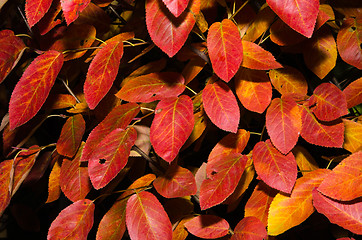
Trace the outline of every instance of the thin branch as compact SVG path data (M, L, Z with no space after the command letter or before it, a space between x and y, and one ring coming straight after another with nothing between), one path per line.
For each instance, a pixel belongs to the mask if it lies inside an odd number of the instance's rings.
M81 103L81 101L80 101L69 87L67 83L66 83L64 79L60 78L59 78L62 82L64 86L65 86L67 90L75 99L77 103Z

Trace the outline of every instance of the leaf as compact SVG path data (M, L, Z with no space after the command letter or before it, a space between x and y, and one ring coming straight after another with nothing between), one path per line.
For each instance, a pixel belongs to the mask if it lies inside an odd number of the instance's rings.
M4 80L20 59L22 55L22 54L26 47L22 40L18 37L14 35L14 33L10 30L2 30L0 33L0 84Z
M152 123L150 131L150 139L156 153L167 162L170 162L174 160L183 144L184 144L192 132L194 125L193 107L191 98L185 95L182 95L177 98L170 98L162 100L158 103L155 112L155 116Z
M281 98L274 98L271 103L266 113L266 128L273 144L278 150L284 154L286 154L291 151L296 144L298 140L300 132L302 128L301 113L297 104L291 97L283 97Z
M270 82L265 72L266 71L252 70L244 68L241 68L235 77L235 84L236 94L243 106L247 109L251 111L259 113L263 113L268 106L271 100L272 96L272 87Z
M63 56L61 53L54 51L48 51L37 57L28 67L15 87L12 94L9 105L9 112L10 128L11 130L25 123L35 116L37 112L38 112L48 96L57 76L61 69L63 64Z
M161 1L162 0L146 0L146 23L148 32L153 42L164 52L170 57L173 57L181 48L184 44L196 21L193 14L199 13L200 1L196 0L193 0L190 6L190 10L186 10L177 18L169 14L167 9Z
M56 145L57 151L60 154L71 158L76 154L81 142L83 135L85 131L85 122L81 114L77 114L68 118L66 122L63 126L61 133Z
M244 41L243 39L242 43L243 49L243 57L242 66L247 68L259 70L267 70L279 68L280 68L284 67L276 61L274 57L270 52L263 49L263 48L256 44L252 42Z
M302 125L301 136L308 142L317 145L327 147L335 147L339 148L342 147L344 140L344 126L342 121L338 119L332 122L322 122L318 121L314 115L310 110L303 106L301 112L302 110Z
M63 12L67 25L69 25L77 19L80 13L81 12L87 7L90 2L90 0L60 0Z
M271 204L269 209L268 224L268 234L274 236L278 235L286 231L295 226L297 226L303 222L314 212L314 208L312 202L312 190L317 187L325 178L329 173L330 175L330 170L324 169L319 169L312 172L307 173L302 177L297 180L294 188L291 195L289 196L279 193L275 196Z
M362 40L361 38L362 26L362 18L359 14L359 16L352 18L349 17L344 20L341 28L338 32L337 39L337 45L338 51L342 59L349 64L352 65L361 70L362 68L362 49L360 45Z
M336 43L332 34L328 27L323 27L314 34L312 39L308 41L303 50L304 61L308 68L314 73L321 79L322 79L335 67L337 59L337 48Z
M196 194L197 189L195 179L192 173L188 169L180 167L176 164L172 164L168 169L165 174L158 177L153 183L154 186L157 192L163 196L163 197L170 198L182 197Z
M361 172L362 166L362 151L354 153L347 158L340 162L324 180L320 185L317 190L327 197L332 198L339 201L350 201L354 199L358 198L362 196L362 176Z
M90 109L94 109L107 93L110 90L117 75L121 59L123 55L123 43L120 41L107 41L107 43L96 55L92 61L89 67L84 85L84 96L87 103Z
M161 204L154 195L146 191L142 191L131 196L128 200L126 210L126 224L129 235L132 240L157 240L161 239L170 240L172 239L172 227L169 219Z
M284 95L289 95L295 99L298 100L302 98L307 95L308 89L308 84L302 73L298 70L292 67L286 65L282 68L278 69L273 69L269 71L269 75L271 82L278 92Z
M95 206L93 202L87 199L83 199L78 201L63 209L52 223L49 229L47 238L48 240L59 239L87 239L87 236L92 227L94 219L94 210Z
M43 109L61 109L73 107L77 103L75 98L72 95L68 94L50 94L47 99L43 106Z
M244 217L236 226L234 230L234 233L230 239L231 240L260 240L267 239L267 232L265 228L265 226L258 218L251 216L249 217Z
M0 215L1 217L4 211L7 207L10 202L11 198L10 187L10 183L11 179L10 179L13 166L13 161L11 160L7 160L0 162L0 190L2 194L0 196Z
M52 0L26 0L25 5L25 13L29 26L32 27L46 14L50 7L52 3Z
M194 235L200 238L209 239L214 239L222 237L228 234L229 230L229 226L228 222L224 219L214 215L201 215L192 219L184 224L184 225L189 232Z
M79 16L76 21L75 24L89 24L95 27L97 31L97 33L104 33L108 31L109 31L111 21L109 16L103 9L91 2L82 12L80 12Z
M127 162L131 149L135 142L137 137L137 131L132 127L124 129L118 128L114 130L110 133L99 143L97 147L93 152L88 164L88 170L90 179L95 189L99 189L105 186L123 169Z
M182 219L177 225L175 229L173 231L172 240L185 240L188 235L188 233L184 225L186 222L193 218L193 215L188 215Z
M142 75L134 78L126 82L126 83L116 95L120 99L130 102L141 102L146 103L171 97L176 97L184 91L185 87L185 81L182 75L178 73L174 72L160 72L156 73L151 73L146 75Z
M128 104L123 104L113 108L111 112L107 115L105 119L93 129L89 135L83 150L81 161L87 161L92 157L93 153L98 147L101 141L114 130L118 128L125 129L127 126L138 113L140 108L137 104L133 103L126 103Z
M297 165L294 157L292 153L286 155L282 154L271 144L270 140L263 142L259 142L254 146L253 153L254 166L256 171L261 179L267 184L272 187L283 192L287 193L291 193L297 177Z
M358 105L362 103L362 77L358 79L349 84L343 91L347 101L347 107L350 108L351 108Z
M241 155L240 153L228 153L215 159L207 165L208 171L212 173L207 176L208 178L203 181L200 188L200 206L202 210L207 209L218 204L222 203L227 197L231 195L236 188L244 170L248 159L245 155Z
M361 214L362 208L362 204L361 200L358 200L350 202L338 202L324 196L315 189L313 191L313 204L317 211L322 214L326 216L330 222L338 225L356 234L362 234L362 218Z
M242 44L239 32L237 27L230 19L225 19L221 22L215 22L210 26L207 38L207 46L210 58L214 72L224 81L229 82L234 75L235 75L239 68L243 58Z
M60 0L54 0L51 5L48 11L40 20L37 24L37 27L41 35L45 35L46 34L53 29L58 25L61 24L62 20L61 19L57 19L57 17L61 10L61 5Z
M49 203L57 200L59 197L61 193L60 182L61 168L59 158L57 159L56 159L49 176L48 187L48 197L46 203ZM60 155L56 155L58 156L60 157Z
M347 119L343 119L344 127L345 128L344 135L344 139L343 148L353 153L362 150L362 124L357 122L352 121Z
M240 119L240 112L238 104L236 99L230 88L223 82L219 81L214 83L206 85L202 93L202 97L204 109L206 113L212 122L218 127L223 130L230 132L236 133L237 131Z
M287 24L296 31L309 38L312 36L317 17L319 10L319 1L317 0L305 1L307 0L298 0L294 1L284 0L266 0L271 9Z
M168 9L175 17L179 17L186 8L189 2L189 0L162 0Z
M73 202L80 200L85 198L92 188L91 184L89 180L88 171L88 166L81 164L80 160L82 151L84 145L84 141L82 145L79 149L76 156L72 160L64 159L61 167L60 174L60 178L59 183L62 191L67 198Z
M313 171L319 168L318 164L317 163L311 155L306 149L299 145L296 145L292 150L292 152L295 157L298 167L303 175L304 175L308 172Z

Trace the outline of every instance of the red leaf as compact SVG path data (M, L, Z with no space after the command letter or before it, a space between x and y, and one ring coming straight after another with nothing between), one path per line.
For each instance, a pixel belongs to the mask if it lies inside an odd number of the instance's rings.
M314 115L310 110L305 107L302 107L302 125L301 136L308 142L317 145L327 147L335 147L339 148L342 147L344 140L344 126L342 121L338 119L338 120L331 122L322 122L318 121Z
M137 193L130 197L127 203L126 212L126 223L128 232L132 240L160 240L158 239L171 240L172 238L172 227L169 219L161 204L156 197L152 194L145 191L141 191L143 192Z
M10 184L11 178L10 180L11 173L13 166L13 161L11 160L5 160L0 163L0 190L2 194L0 196L0 216L2 216L2 214L7 207L10 202L11 198L10 189Z
M120 99L131 102L141 102L146 103L171 97L176 97L184 91L185 87L185 81L182 75L178 73L174 72L160 72L158 73L153 73L136 77L126 82L124 86L121 89L116 95Z
M297 177L297 165L294 157L292 153L285 155L282 154L271 144L270 139L264 142L260 142L256 144L253 150L253 157L255 169L259 176L265 183L274 188L283 192L287 193L291 193Z
M176 164L172 164L169 168L164 175L157 178L153 183L154 186L158 193L167 198L171 198L182 197L196 194L197 189L195 179L192 173L188 169L180 167Z
M206 85L202 93L203 104L205 112L213 123L218 127L223 130L235 133L237 132L238 127L240 119L240 112L238 104L236 99L234 95L230 89L225 83L221 81L214 82L216 83Z
M349 84L343 91L347 101L347 107L350 108L351 108L358 105L362 103L362 77L358 79Z
M90 0L61 0L61 4L64 15L67 25L69 25L77 19L80 13L81 12L87 7L90 2Z
M362 150L362 124L351 120L343 119L344 127L345 127L343 148L353 153Z
M309 38L312 36L318 14L319 10L319 0L297 0L293 1L285 0L266 0L271 9L287 24L296 31Z
M14 35L14 33L10 30L4 30L0 32L0 84L15 66L20 59L24 50L26 47L22 40L18 37Z
M267 239L267 232L265 228L265 226L258 218L251 216L250 217L246 217L241 220L237 225L234 230L234 233L230 239L231 240L260 240Z
M107 41L107 43L96 55L92 61L89 67L87 74L86 80L84 86L84 96L88 105L90 109L94 109L107 93L110 89L117 75L121 59L123 55L123 43L120 41Z
M81 142L85 129L85 122L81 114L77 114L68 118L66 122L63 126L61 133L56 145L57 151L59 154L72 158L77 152L79 146Z
M349 201L357 198L362 196L362 176L361 172L362 166L362 150L351 155L338 164L333 170L325 179L320 185L317 190L326 196L335 199L339 201Z
M56 18L60 12L61 10L61 5L60 0L53 0L51 5L48 11L40 20L37 24L37 27L41 35L44 35L54 28L56 26L60 24L61 24L62 20Z
M221 22L215 22L210 26L207 38L207 45L211 62L213 69L218 76L224 81L229 82L238 70L242 61L243 55L242 44L238 28L230 19L225 19Z
M184 224L184 225L189 232L194 235L200 238L209 239L213 239L222 237L228 234L229 230L229 226L228 222L224 219L214 215L201 215L192 219Z
M179 17L181 14L186 8L189 2L189 0L162 0L171 13L176 17Z
M284 154L287 154L296 144L298 140L300 132L302 128L301 113L298 106L294 100L290 97L284 97L280 98L274 98L268 108L266 115L266 127L269 135L274 146L280 151Z
M231 195L236 188L240 179L245 168L246 163L248 159L245 155L241 155L240 153L229 153L219 157L211 162L207 165L208 171L213 173L210 176L202 182L200 189L200 206L202 210L206 209L221 203L229 196Z
M50 91L63 64L63 54L56 51L48 51L37 57L28 67L15 87L10 100L9 107L9 112L10 128L11 130L25 123L35 116L37 112L38 112L48 96Z
M89 135L83 150L81 161L87 161L92 157L93 153L98 147L101 141L114 130L117 128L125 129L127 126L138 113L139 111L139 106L134 103L129 103L121 105L116 107L108 114L104 120L93 129Z
M87 199L83 199L76 202L61 211L57 217L52 223L49 229L47 240L64 239L87 239L87 236L93 225L94 217L94 210L95 206L93 202Z
M341 202L335 201L329 198L324 196L315 189L313 191L313 204L317 211L322 214L326 216L330 222L338 225L356 234L362 234L362 215L360 214L362 211L362 200L357 200L350 202Z
M272 54L253 42L243 41L242 40L243 52L243 57L242 66L247 68L259 70L269 70L271 69L282 68L283 66L277 62Z
M99 143L97 147L93 152L91 158L89 159L88 166L89 176L93 185L95 189L99 189L105 186L123 169L127 162L131 149L135 142L137 137L137 131L132 127L125 129L126 130L118 128L114 130L110 133Z
M338 51L342 59L349 64L350 64L361 70L362 68L362 49L360 45L361 43L362 23L362 19L361 14L355 18L347 18L345 19L341 28L337 36L337 43Z
M60 178L59 183L62 191L67 198L74 202L85 198L91 189L91 184L89 180L88 173L88 167L81 164L80 160L82 151L84 144L79 148L76 156L72 160L64 159L61 167L60 174Z
M185 95L182 95L178 98L170 98L162 100L159 102L155 110L155 116L150 129L150 139L156 153L162 158L168 162L173 161L179 152L180 149L192 132L194 125L193 106L191 98Z
M199 12L200 2L199 0L195 0L192 2L190 11L185 11L177 18L167 13L168 11L164 5L160 0L146 0L146 23L148 32L153 42L163 51L170 57L173 57L181 48L184 44L196 21L193 14L197 14Z
M52 0L26 0L25 7L25 11L26 17L28 21L30 27L32 27L46 14L50 7L52 3Z
M345 96L341 90L338 87L331 83L322 83L315 89L312 96L309 101L309 107L316 105L316 108L313 107L313 112L319 120L324 121L331 121L336 119L348 113L347 104Z
M271 100L272 96L272 87L270 82L265 72L266 71L253 70L242 68L237 74L235 78L235 82L236 94L244 107L249 110L259 113L263 113L268 106Z

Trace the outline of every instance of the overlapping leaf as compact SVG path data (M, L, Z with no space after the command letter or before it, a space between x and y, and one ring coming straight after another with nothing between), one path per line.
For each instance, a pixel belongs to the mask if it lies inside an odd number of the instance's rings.
M254 112L261 113L265 111L271 100L272 96L272 87L270 82L265 72L266 71L252 70L244 68L240 69L235 78L235 84L236 94L243 106L247 109Z
M345 127L343 148L353 153L362 150L362 124L351 120L345 119L343 119L344 127Z
M30 27L34 26L46 13L49 9L52 3L52 0L27 0L25 3L25 12L28 23Z
M103 9L91 2L80 14L75 23L78 24L88 24L93 25L96 29L98 34L100 33L104 33L108 31L110 27L111 20L109 16Z
M10 129L13 129L25 123L35 116L45 101L63 64L63 54L55 51L48 51L35 59L28 67L15 87L10 100L9 107L9 113Z
M318 188L317 190L322 193L326 196L335 199L339 201L350 201L357 198L362 196L362 176L361 172L362 166L362 150L351 155L338 164L333 170L331 174L328 175Z
M61 4L63 12L67 25L69 25L77 19L80 13L81 12L87 7L90 2L90 0L61 0Z
M184 44L196 21L193 14L197 14L199 12L200 4L200 0L193 0L191 5L190 11L186 10L180 16L176 18L168 13L167 15L168 10L161 0L146 0L146 23L148 32L151 37L152 41L163 51L170 57L173 57L181 48Z
M88 161L92 157L93 153L98 147L101 141L116 128L125 129L127 126L138 113L140 108L137 104L133 103L129 103L120 105L112 109L112 111L108 114L104 120L93 129L89 135L83 150L81 161Z
M293 29L298 32L307 37L311 37L313 33L314 29L319 10L319 0L309 0L311 1L303 0L290 1L288 0L266 0L271 9L287 24Z
M61 109L73 107L77 103L75 98L72 95L68 94L50 94L47 99L43 106L44 109Z
M272 54L264 49L258 45L254 43L246 41L242 41L243 51L243 57L242 66L247 68L259 70L267 70L279 68L282 68L282 65L277 62Z
M107 93L110 89L118 73L120 61L123 55L123 43L120 41L108 41L106 45L98 52L90 64L84 86L84 93L85 99L90 109L94 109Z
M344 140L344 126L342 120L336 120L332 122L320 122L314 115L310 110L305 107L301 107L302 115L302 126L301 135L304 139L310 143L321 146L328 147L342 147Z
M234 233L230 239L231 240L260 240L267 239L267 232L265 228L265 225L257 218L253 216L249 216L251 217L246 217L241 220L236 226L234 230Z
M307 173L302 177L297 180L294 188L291 195L289 196L279 193L275 196L271 204L269 209L268 224L268 234L273 236L278 235L303 222L314 212L314 208L312 202L312 190L315 188L330 174L330 170L324 169L319 169L312 172Z
M142 192L135 194L129 198L127 202L126 213L126 224L128 232L132 240L160 240L158 239L171 240L172 238L172 227L169 219L166 213L161 204L155 196L149 192L143 191Z
M229 82L234 75L235 75L239 68L243 58L243 52L242 47L243 47L238 29L236 25L232 21L228 19L224 19L221 23L219 22L214 23L210 26L207 38L207 46L209 53L210 58L214 72L224 81Z
M291 193L293 187L295 183L297 176L297 165L294 157L292 153L285 155L281 153L271 144L270 140L265 141L257 143L254 147L253 152L253 157L255 169L261 179L270 186L276 189L286 193Z
M123 169L127 162L131 149L135 142L137 137L137 131L132 127L124 129L118 128L114 130L110 133L101 141L97 147L93 152L88 162L88 166L89 176L93 185L95 189L99 189L105 186Z
M44 35L54 28L55 26L59 25L62 21L61 19L57 19L57 17L61 10L61 5L60 0L53 0L51 5L48 11L40 20L37 24L37 27L41 35Z
M193 107L191 98L185 95L181 95L179 98L170 98L162 100L159 102L155 110L155 116L150 129L150 139L156 153L161 157L168 162L170 162L174 160L182 146L190 135L193 129L194 125Z
M319 193L317 189L313 189L313 205L318 212L326 216L330 222L338 225L356 234L362 235L362 217L360 213L362 212L362 201L358 200L350 202L343 202L335 201Z
M57 217L52 223L49 229L47 240L60 239L87 239L87 236L93 225L94 217L94 212L95 206L93 202L87 199L83 199L76 202L61 211Z
M304 175L309 172L318 169L319 167L316 161L306 149L299 145L298 145L293 148L292 152L295 157L297 164L299 169L302 173Z
M195 179L192 173L188 169L180 167L176 164L172 164L169 168L164 175L157 178L153 183L154 186L158 193L167 198L171 198L182 197L191 195L196 194L197 189Z
M208 178L203 181L200 188L200 205L201 209L206 209L221 203L229 196L233 193L241 177L246 165L247 157L238 153L231 152L222 156L220 156L216 159L214 159L210 167L207 165L209 173L211 170L211 174L208 175Z
M343 91L347 101L347 107L350 108L351 108L362 103L362 77L358 79L349 84Z
M218 81L212 84L208 84L204 89L202 93L203 105L206 113L212 122L218 127L223 130L235 133L237 131L240 119L240 112L238 104L236 99L230 88L224 83L220 81Z
M11 196L10 190L10 186L11 178L10 180L11 173L13 166L13 161L11 160L6 160L0 163L0 190L2 194L0 196L0 216L2 216L2 214L7 207L10 202Z
M186 8L189 2L189 0L162 0L171 13L176 17L179 17Z
M292 98L288 97L283 97L281 98L274 98L268 108L266 115L266 127L269 135L274 146L280 151L284 154L287 154L297 143L302 126L301 117L301 113L297 104Z
M46 203L49 203L54 201L58 199L61 193L60 182L60 176L61 168L59 159L56 159L49 176L48 187L48 197Z
M77 153L78 147L79 147L85 130L85 122L81 114L77 114L68 118L66 122L63 126L60 136L57 142L57 152L63 156L72 157Z
M182 75L178 73L174 72L159 72L157 73L151 73L146 75L142 75L134 78L126 82L126 83L116 95L120 99L131 102L142 102L146 103L167 98L172 97L176 97L184 91L185 87L185 81Z
M209 239L213 239L222 237L228 234L229 228L229 226L228 222L224 219L214 215L201 215L192 219L184 224L187 230L192 234L200 238Z

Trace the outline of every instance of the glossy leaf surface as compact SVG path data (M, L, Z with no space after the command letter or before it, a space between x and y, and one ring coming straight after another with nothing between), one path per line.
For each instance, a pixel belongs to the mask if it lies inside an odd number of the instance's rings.
M267 70L279 68L282 68L282 65L277 62L272 54L264 49L258 45L254 43L246 41L242 41L243 51L243 57L242 66L247 68L259 70Z
M193 107L191 98L185 95L182 95L178 98L170 98L162 100L159 102L155 110L155 116L150 129L150 139L156 153L161 157L168 162L170 162L174 160L182 146L190 135L193 129L194 125Z
M87 7L90 2L90 0L61 0L61 5L63 12L67 25L69 25L77 19L80 13L81 12Z
M241 220L236 226L234 230L234 233L230 239L231 240L260 240L267 239L267 235L268 235L264 225L258 218L251 216L250 217L246 217Z
M214 82L216 83L206 85L202 93L203 105L206 113L212 122L218 127L223 130L230 132L236 133L239 124L240 118L240 112L238 104L236 99L230 88L224 83L220 81Z
M170 240L172 239L172 227L169 219L166 213L161 204L154 195L146 191L142 191L142 192L135 194L128 199L126 210L126 224L128 232L132 240L157 240L161 239Z
M50 0L27 0L25 3L25 11L26 17L28 21L30 27L34 26L45 14L49 9L52 3L52 1Z
M362 77L358 79L349 84L343 91L347 101L347 107L350 108L351 108L362 103Z
M15 87L10 100L9 109L10 129L13 129L25 123L34 117L44 103L55 81L57 76L61 69L63 64L63 54L55 51L48 51L37 57L28 67Z
M201 215L196 217L185 223L185 226L188 231L192 234L198 237L206 239L210 239L219 238L224 236L228 234L229 226L228 222L226 220L214 215Z
M236 73L241 63L243 56L242 44L239 32L237 27L231 20L225 19L221 22L216 22L210 26L207 38L207 46L209 53L210 59L214 70L217 75L224 81L229 82Z
M171 13L176 17L179 17L186 8L189 2L189 0L162 0Z

